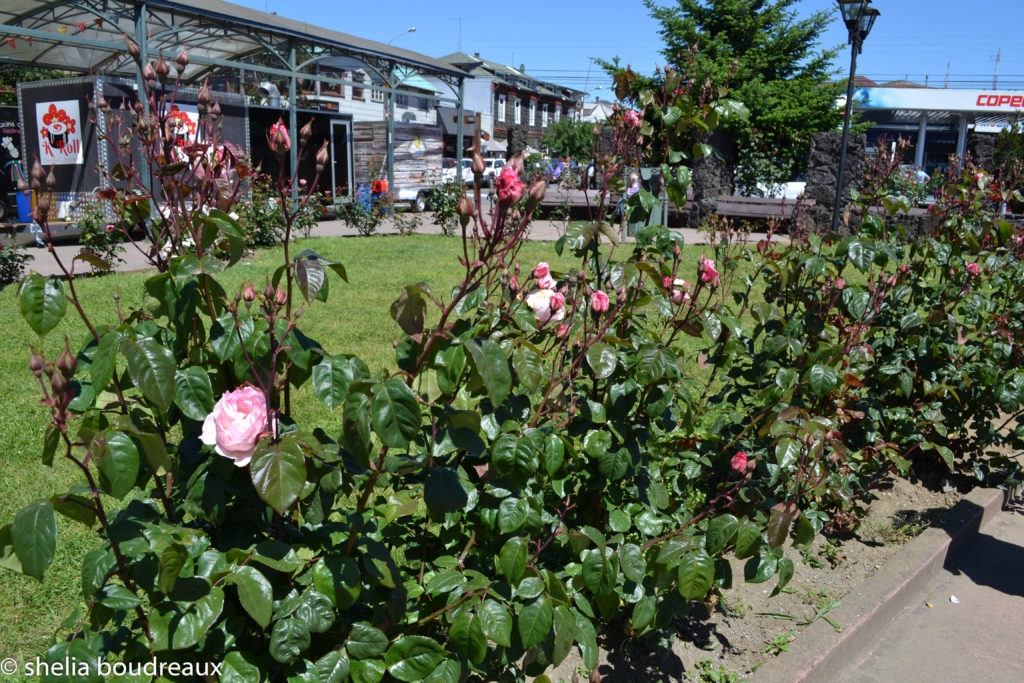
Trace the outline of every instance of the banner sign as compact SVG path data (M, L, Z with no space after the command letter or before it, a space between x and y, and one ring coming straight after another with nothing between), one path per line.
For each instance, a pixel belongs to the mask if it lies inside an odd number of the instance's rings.
M82 124L78 99L50 102L36 102L36 121L40 137L40 163L45 166L67 164L83 164Z

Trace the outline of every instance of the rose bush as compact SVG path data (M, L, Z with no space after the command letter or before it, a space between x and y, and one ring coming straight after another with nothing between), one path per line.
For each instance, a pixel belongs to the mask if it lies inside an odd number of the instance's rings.
M861 489L880 471L906 471L918 455L983 476L1012 466L1012 460L987 457L991 445L1021 445L1021 249L1012 228L979 209L989 220L943 224L955 244L936 235L908 246L889 238L884 217L868 211L856 235L747 244L734 232L715 235L711 257L688 262L678 234L659 226L645 226L629 246L603 218L571 224L554 248L577 259L563 272L541 263L522 279L517 255L543 191L543 180L525 189L517 175L496 208L485 211L479 180L460 204L462 278L449 292L407 284L390 309L398 331L394 372L369 368L362 360L310 338L299 327L346 269L310 251L289 255L270 279L227 291L217 278L225 263L204 249L242 232L228 213L180 218L180 225L203 225L195 254L170 255L165 270L147 280L145 301L107 325L95 325L78 306L73 283L33 275L21 284L23 318L40 337L53 331L72 303L86 327L83 342L51 359L35 349L29 362L51 416L41 458L63 457L81 472L86 485L33 503L0 529L0 566L40 578L55 555L57 514L97 528L97 545L82 561L82 611L67 621L46 660L223 661L223 680L407 681L518 678L541 673L576 649L593 670L602 634L667 634L674 620L732 585L731 556L745 561L742 579L783 588L797 570L786 548L807 548L818 531L851 525ZM628 91L642 114L639 127L620 118L612 150L598 164L608 188L627 164L659 158L672 201L683 202L694 143L732 107L718 100L714 110L670 72L668 92ZM291 392L310 390L339 420L327 430L291 408ZM991 429L993 414L1002 410L1013 430ZM650 204L644 189L633 208Z

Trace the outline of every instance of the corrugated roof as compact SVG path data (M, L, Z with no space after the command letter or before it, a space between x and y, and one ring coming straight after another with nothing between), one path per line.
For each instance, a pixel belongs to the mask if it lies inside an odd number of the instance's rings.
M399 63L438 75L460 76L464 73L448 64L422 54L219 0L148 0L144 2L129 0L82 0L73 4L54 0L4 0L0 5L0 34L14 39L14 47L0 41L0 60L44 67L56 67L75 71L134 75L134 64L124 59L125 35L135 36L135 12L141 8L148 13L149 51L173 59L182 45L186 45L193 60L184 74L186 80L224 62L237 62L280 49L287 38L328 50Z

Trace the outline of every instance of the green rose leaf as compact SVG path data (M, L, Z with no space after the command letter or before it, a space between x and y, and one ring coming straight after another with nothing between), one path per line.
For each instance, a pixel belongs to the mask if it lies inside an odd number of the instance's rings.
M735 548L735 554L738 559L744 559L751 556L758 551L762 544L762 534L758 526L747 520L743 520L740 525L736 535Z
M511 497L502 500L498 512L498 522L500 531L504 534L513 532L520 528L525 522L527 518L528 512L527 502L523 499Z
M837 383L838 377L836 369L830 366L818 363L811 367L808 377L811 390L818 396L824 396L831 392Z
M177 366L173 353L154 339L144 338L136 342L126 343L122 349L127 361L128 371L133 381L145 397L166 413L174 400L176 391L175 380Z
M37 273L31 273L23 282L19 291L20 307L23 318L38 336L43 337L58 324L65 314L67 304L63 284L55 277L47 278Z
M640 547L636 545L627 543L620 546L618 550L619 562L623 575L628 579L638 584L642 583L646 570L646 562Z
M277 512L283 514L297 501L305 483L306 471L305 456L298 444L288 435L276 441L265 439L258 443L250 465L250 474L252 482L260 498Z
M362 660L352 660L350 663L351 680L355 683L377 683L383 679L386 670L383 660L373 659L366 659Z
M115 367L120 337L114 332L107 332L100 337L96 350L89 368L92 383L97 392L104 390L109 384L112 378Z
M775 455L776 463L781 469L785 469L794 465L797 461L801 452L801 443L795 439L789 438L784 438L777 443L775 449Z
M493 447L492 454L492 460L498 475L519 480L524 480L533 474L539 468L538 445L538 433L534 430L528 430L523 434L504 434L498 438Z
M460 483L458 473L453 468L439 467L434 466L429 470L424 486L424 500L428 509L432 514L439 515L464 509L468 502L468 495Z
M239 650L232 650L225 656L220 679L221 683L249 683L262 680L257 659L252 653Z
M331 410L343 406L357 372L351 359L340 356L324 356L320 362L313 367L312 374L312 384L315 395Z
M444 650L436 641L423 636L409 635L400 638L388 648L385 658L385 663L390 674L397 679L403 681L420 681L425 679L444 658Z
M405 383L398 379L391 379L373 386L373 397L370 410L373 429L384 445L397 448L405 448L416 435L420 427L421 415L415 394Z
M173 543L164 548L160 555L158 577L158 589L168 595L173 589L178 577L188 561L189 557L187 548L179 543Z
M373 658L385 652L388 646L389 641L386 635L378 629L364 622L359 622L353 625L345 644L346 650L356 660Z
M340 609L347 609L354 605L361 592L361 576L357 562L352 557L329 557L322 559L313 566L313 579L316 590L328 597L335 606Z
M614 348L603 342L596 342L587 350L586 357L588 364L597 379L605 379L609 377L614 373L617 363L617 356Z
M270 582L260 571L249 565L232 567L225 581L236 586L240 602L245 610L261 628L266 628L271 621L273 610L273 588Z
M511 640L513 621L512 616L504 604L494 600L487 600L479 607L477 613L479 617L482 631L489 640L503 647L511 647Z
M498 555L498 568L509 581L514 584L522 575L525 570L527 555L527 545L525 540L519 537L514 537L505 542Z
M708 527L705 539L705 548L708 554L712 556L717 554L731 542L739 527L739 523L736 517L730 514L725 514L714 518L708 523Z
M714 578L714 561L708 554L702 551L685 553L681 558L678 570L678 591L682 597L693 600L703 598L711 588Z
M493 340L485 339L479 344L472 342L466 342L465 347L473 361L473 366L482 380L492 404L498 406L502 404L511 390L512 380L507 357L499 344Z
M551 601L541 596L535 602L521 607L518 611L518 628L523 647L529 648L542 642L551 631L553 623L554 609Z
M215 403L211 383L207 371L200 367L193 366L177 371L175 375L175 402L184 414L191 419L202 422L212 411Z
M99 483L102 490L112 496L119 499L124 498L133 488L139 473L140 455L135 443L128 435L121 431L111 430L107 432L107 441L97 462L97 466L100 474Z
M286 664L297 660L310 644L311 639L310 632L304 623L295 618L287 618L277 622L272 630L269 645L269 652L276 661Z
M315 663L315 668L318 676L321 683L342 683L348 679L350 674L350 665L348 657L343 653L333 649Z
M758 555L748 560L744 567L745 580L750 583L762 583L770 579L775 573L778 566L778 559L774 556L763 552Z
M778 595L781 591L791 580L795 572L794 564L792 560L784 557L778 560L778 569L779 579L778 583L771 593L771 597Z
M53 560L56 547L56 519L52 503L42 502L27 506L16 515L10 527L10 532L13 549L24 573L41 581L45 570Z
M402 330L410 337L417 341L421 340L425 322L426 303L422 294L424 285L407 285L402 291L398 299L391 304L390 311L392 317Z

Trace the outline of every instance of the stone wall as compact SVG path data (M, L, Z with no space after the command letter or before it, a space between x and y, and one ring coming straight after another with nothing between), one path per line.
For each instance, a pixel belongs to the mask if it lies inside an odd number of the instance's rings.
M812 134L807 163L807 181L805 193L808 199L812 199L816 202L809 212L809 223L808 228L820 233L830 229L835 201L842 140L842 132L820 132ZM842 196L842 207L849 203L850 189L858 189L862 186L866 165L866 134L851 134L848 141Z
M521 152L525 150L528 145L529 137L526 127L519 125L514 125L509 127L507 135L507 144L506 159L510 159Z
M711 154L696 160L692 167L692 197L693 201L687 221L689 227L700 227L715 212L718 195L731 195L733 191L732 171L725 160L735 157L735 146L731 138L720 132L714 132L707 141L719 154Z
M994 153L996 136L991 134L977 133L971 133L968 138L967 145L967 151L974 165L990 174L994 174L995 170Z

